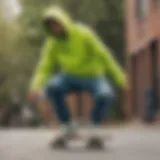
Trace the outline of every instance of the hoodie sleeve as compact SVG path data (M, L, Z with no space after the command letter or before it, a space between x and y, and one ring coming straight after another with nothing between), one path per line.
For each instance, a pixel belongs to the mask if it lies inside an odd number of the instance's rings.
M54 66L55 57L52 52L53 50L53 41L50 39L48 39L45 44L42 50L42 54L41 55L40 60L35 70L34 76L33 77L31 83L30 89L33 90L38 90L42 88L53 72Z
M93 51L101 62L104 64L105 68L106 71L109 72L112 77L118 86L122 87L126 85L127 81L126 76L123 70L116 60L113 56L111 52L103 43L97 35L93 32L89 31L88 37L88 41L91 46L90 46L93 50Z

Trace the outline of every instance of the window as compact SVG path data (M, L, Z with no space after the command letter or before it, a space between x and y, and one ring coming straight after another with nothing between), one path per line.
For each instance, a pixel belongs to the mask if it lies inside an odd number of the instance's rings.
M155 8L159 8L160 6L160 0L153 0L153 7Z
M144 19L146 16L148 12L148 0L136 0L136 10L137 18L140 19Z

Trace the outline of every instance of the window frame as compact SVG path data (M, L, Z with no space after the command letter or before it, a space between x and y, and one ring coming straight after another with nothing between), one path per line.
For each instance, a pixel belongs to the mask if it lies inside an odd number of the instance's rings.
M160 8L160 0L152 0L152 4L153 8Z
M149 8L149 1L147 0L136 0L136 16L138 20L142 20L145 19L148 14Z

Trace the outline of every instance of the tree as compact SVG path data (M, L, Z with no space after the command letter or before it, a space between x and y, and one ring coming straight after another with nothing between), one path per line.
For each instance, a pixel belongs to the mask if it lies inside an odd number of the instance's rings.
M13 97L19 97L23 102L25 99L25 94L28 89L29 84L34 68L37 63L40 52L45 36L45 35L41 26L41 21L43 10L47 7L53 5L59 5L68 10L71 15L73 19L78 20L92 26L98 33L104 42L110 46L110 47L115 53L121 64L124 64L124 50L123 27L123 1L119 0L103 0L99 1L95 0L19 0L22 8L22 11L18 18L13 22L8 22L0 17L0 69L0 82L3 82L1 86L0 93L1 101L3 103L10 101L12 101Z

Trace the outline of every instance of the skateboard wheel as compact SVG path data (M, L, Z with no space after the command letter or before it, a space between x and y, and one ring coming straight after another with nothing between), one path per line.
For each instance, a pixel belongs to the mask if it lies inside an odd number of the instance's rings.
M57 140L56 140L50 143L50 147L53 149L63 149L67 148L67 142L63 139L59 139Z
M90 139L87 145L87 149L104 149L104 143L98 138L93 138L91 139Z

